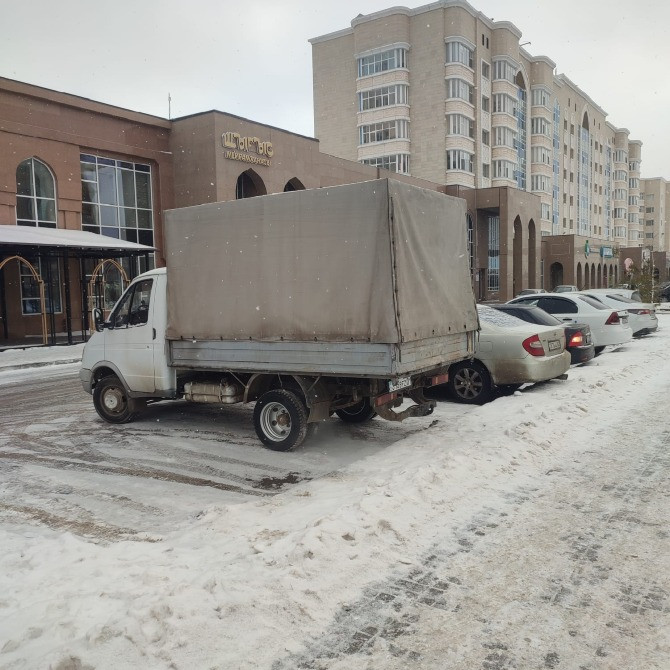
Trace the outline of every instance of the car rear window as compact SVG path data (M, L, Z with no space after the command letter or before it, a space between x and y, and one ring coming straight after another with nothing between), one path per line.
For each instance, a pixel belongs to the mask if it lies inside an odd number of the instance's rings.
M614 300L619 301L623 303L636 303L637 301L631 299L625 296L617 294L607 294L607 297Z
M603 310L611 310L612 308L604 305L603 303L589 296L585 295L578 295L577 298L598 309Z
M552 326L563 325L563 323L559 320L539 307L524 305L509 305L495 308L517 317L525 321L542 325Z
M528 323L514 316L488 306L478 305L477 308L480 320L490 324L502 327L517 327L521 325L526 325Z
M569 314L578 312L578 308L573 299L565 299L561 297L555 297L543 297L538 303L539 307L552 314Z

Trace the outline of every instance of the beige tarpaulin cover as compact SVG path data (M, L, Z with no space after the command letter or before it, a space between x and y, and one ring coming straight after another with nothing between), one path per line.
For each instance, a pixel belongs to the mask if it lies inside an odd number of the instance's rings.
M168 287L168 339L270 340L399 343L478 329L476 310L470 283L466 245L465 201L393 180L377 180L357 184L293 192L173 210L166 212L166 252Z

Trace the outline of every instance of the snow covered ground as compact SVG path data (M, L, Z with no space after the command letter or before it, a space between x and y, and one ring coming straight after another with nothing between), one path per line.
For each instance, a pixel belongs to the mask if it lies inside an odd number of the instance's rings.
M478 408L442 402L432 416L396 427L403 438L310 482L302 482L272 497L217 503L209 490L197 515L174 513L174 523L129 539L91 539L0 508L0 669L152 668L444 668L502 670L514 668L624 668L634 670L670 667L670 588L668 474L670 462L670 424L667 417L670 382L670 315L661 313L659 332L569 371L569 380L536 385ZM306 457L322 448L334 449L332 429L302 447ZM170 481L156 484L162 497L174 496L182 484ZM35 424L33 435L49 439L51 425ZM183 439L177 433L161 437L168 446ZM41 494L40 504L59 498L55 491ZM0 455L16 447L0 442ZM22 375L50 374L41 368Z

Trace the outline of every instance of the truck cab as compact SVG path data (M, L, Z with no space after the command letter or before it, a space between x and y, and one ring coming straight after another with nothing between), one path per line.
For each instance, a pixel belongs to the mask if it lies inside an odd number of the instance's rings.
M80 372L80 379L85 390L93 395L99 382L115 378L121 387L112 391L108 405L109 410L123 413L121 405L132 405L131 400L152 397L174 397L176 390L175 371L168 366L165 337L167 319L166 310L166 272L163 267L140 275L129 285L113 309L107 321L102 322L100 310L94 316L96 331L85 345Z

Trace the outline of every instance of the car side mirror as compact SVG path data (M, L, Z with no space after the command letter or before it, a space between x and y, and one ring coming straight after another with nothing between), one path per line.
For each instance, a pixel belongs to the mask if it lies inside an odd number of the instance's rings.
M102 310L99 308L94 308L92 314L93 314L93 318L95 329L98 333L104 330L104 318Z

